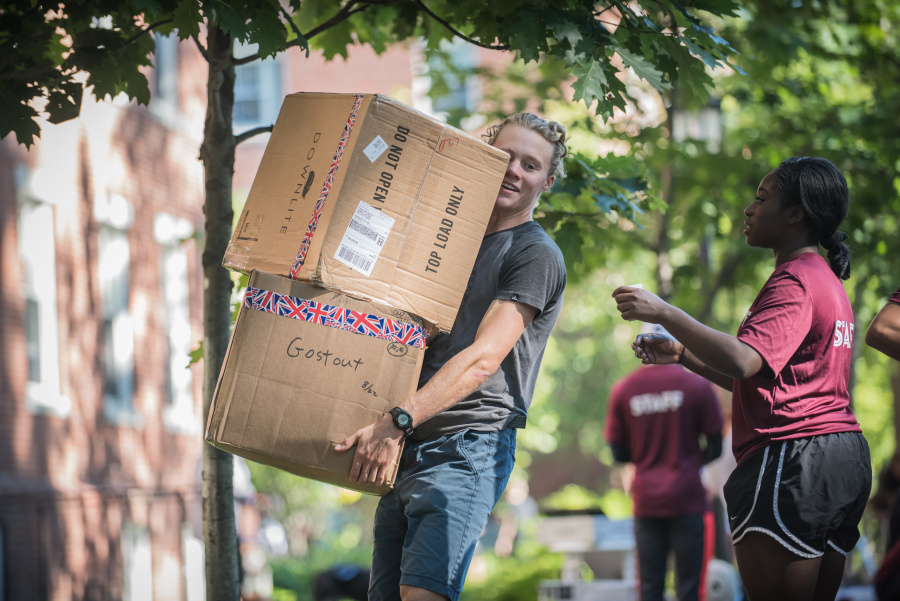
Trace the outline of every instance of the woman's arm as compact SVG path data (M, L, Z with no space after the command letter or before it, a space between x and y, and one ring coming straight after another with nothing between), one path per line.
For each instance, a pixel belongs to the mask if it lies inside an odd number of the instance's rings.
M689 370L730 392L733 388L733 378L714 370L704 363L692 353L682 344L670 337L663 334L640 334L632 345L636 357L640 358L644 364L668 364L679 363Z
M734 336L715 330L695 320L683 311L665 302L655 295L645 290L626 287L620 287L612 293L623 319L641 321L660 324L688 349L682 361L688 368L718 385L730 390L730 386L705 370L710 369L730 379L746 379L758 373L766 365L757 351Z

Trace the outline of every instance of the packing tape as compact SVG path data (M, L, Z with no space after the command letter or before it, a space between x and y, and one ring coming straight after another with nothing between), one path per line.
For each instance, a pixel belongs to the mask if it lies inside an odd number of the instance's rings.
M310 221L307 228L297 256L290 271L290 276L293 280L298 278L299 272L304 263L314 234L323 211L326 200L332 186L345 148L349 140L350 134L358 114L364 95L358 94L344 127L339 143L325 179L322 189L318 198Z
M399 343L418 348L424 348L427 342L428 335L423 327L393 319L333 306L307 299L298 298L248 286L241 306L276 315L300 320Z

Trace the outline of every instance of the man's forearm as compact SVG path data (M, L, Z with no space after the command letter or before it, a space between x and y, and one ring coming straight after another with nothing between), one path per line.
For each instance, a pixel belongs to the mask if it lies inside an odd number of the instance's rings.
M452 407L478 389L496 370L499 366L482 355L477 348L469 347L456 355L440 368L428 382L400 406L411 414L414 424L420 424Z
M403 403L402 407L412 415L414 424L420 424L451 407L472 393L498 370L504 358L510 353L519 337L535 316L537 309L515 301L495 300L490 306L482 319L473 343L447 361L424 386Z

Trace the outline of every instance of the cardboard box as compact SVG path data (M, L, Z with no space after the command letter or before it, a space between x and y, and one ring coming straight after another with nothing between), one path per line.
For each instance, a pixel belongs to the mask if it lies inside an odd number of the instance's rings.
M304 281L382 303L419 315L447 332L452 325L508 163L508 155L467 134L382 95L301 93L286 97L223 262L226 267L247 273L253 269Z
M427 323L405 312L270 274L253 272L231 339L209 413L205 437L208 442L225 451L302 476L369 493L384 494L392 487L397 467L396 462L386 486L350 484L349 477L354 449L339 453L332 447L359 429L375 421L415 391L424 356L424 339L433 331Z

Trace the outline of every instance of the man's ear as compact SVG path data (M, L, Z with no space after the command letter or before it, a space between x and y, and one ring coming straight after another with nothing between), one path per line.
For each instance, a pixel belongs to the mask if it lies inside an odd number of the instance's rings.
M541 188L542 192L545 192L552 188L552 187L555 182L555 175L549 175L543 187Z

